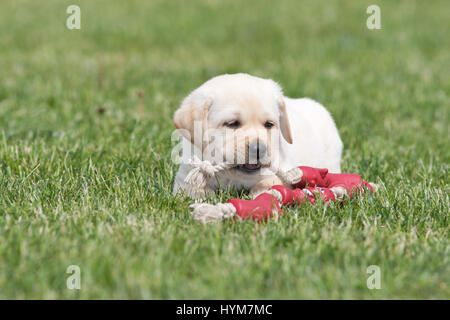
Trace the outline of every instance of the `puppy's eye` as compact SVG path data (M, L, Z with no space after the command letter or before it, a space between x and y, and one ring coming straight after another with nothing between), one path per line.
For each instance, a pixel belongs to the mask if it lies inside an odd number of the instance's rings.
M264 127L267 129L271 129L274 125L274 123L270 121L268 121L264 123Z
M229 121L225 123L224 122L224 126L228 127L229 128L237 128L242 124L237 120L232 120L234 121Z

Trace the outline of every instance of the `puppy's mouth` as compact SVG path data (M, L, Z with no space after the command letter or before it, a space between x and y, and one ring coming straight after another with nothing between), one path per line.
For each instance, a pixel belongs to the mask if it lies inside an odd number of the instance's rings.
M261 164L242 164L244 165L239 165L234 168L242 172L249 173L254 173L258 172L261 168L262 167Z

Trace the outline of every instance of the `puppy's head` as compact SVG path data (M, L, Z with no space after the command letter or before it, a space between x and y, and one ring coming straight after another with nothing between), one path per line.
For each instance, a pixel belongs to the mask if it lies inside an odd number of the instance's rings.
M245 74L235 74L218 76L208 81L194 91L184 99L180 108L174 114L174 124L184 137L201 149L204 158L211 159L216 163L225 162L233 165L233 172L237 177L246 178L261 172L262 168L269 167L277 156L280 139L285 139L288 143L292 143L291 132L281 89L274 81L255 77Z

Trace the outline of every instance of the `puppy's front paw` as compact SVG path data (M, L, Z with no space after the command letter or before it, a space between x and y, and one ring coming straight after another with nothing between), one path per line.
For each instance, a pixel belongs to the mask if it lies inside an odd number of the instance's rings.
M284 181L277 176L273 175L273 176L266 177L266 178L255 185L250 189L250 195L253 199L254 198L259 195L268 191L268 189L275 185L285 185Z

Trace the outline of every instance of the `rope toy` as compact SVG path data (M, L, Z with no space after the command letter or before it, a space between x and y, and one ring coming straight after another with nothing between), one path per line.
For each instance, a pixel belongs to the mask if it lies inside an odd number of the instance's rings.
M206 186L208 179L213 178L218 172L226 170L231 168L233 166L231 164L221 163L216 165L207 160L202 160L194 155L192 159L189 160L189 165L193 167L193 168L187 175L184 180L187 186L186 190L187 190L188 195L199 190L203 190ZM275 174L284 182L289 185L294 185L300 182L303 175L302 170L298 167L297 167L285 172L280 170L274 170Z
M221 221L227 219L236 218L241 220L246 219L250 219L260 222L264 221L275 216L276 219L285 212L280 208L283 206L298 205L302 205L306 203L315 204L320 197L326 203L336 201L345 201L346 197L351 199L356 190L362 193L367 190L371 193L375 193L378 189L377 185L363 181L359 175L348 173L338 174L328 173L328 169L322 169L302 166L291 169L287 172L279 175L283 180L295 189L280 185L273 186L267 191L255 196L253 200L231 199L225 203L221 203L214 205L206 203L196 203L190 206L193 210L191 214L194 219L203 224Z
M186 189L188 194L191 194L199 190L203 190L206 186L207 180L215 176L217 172L225 170L231 168L231 165L224 163L213 165L210 161L206 160L201 160L196 156L189 160L189 164L194 168L187 174L184 181L187 185Z

